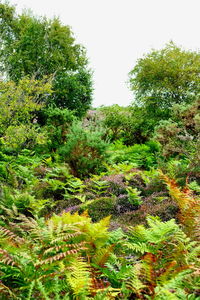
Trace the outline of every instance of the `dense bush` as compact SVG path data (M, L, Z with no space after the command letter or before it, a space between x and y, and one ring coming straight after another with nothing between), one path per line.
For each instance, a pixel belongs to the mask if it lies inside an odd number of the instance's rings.
M143 106L150 114L151 110L155 112L155 117L161 110L167 119L171 114L171 108L175 103L180 104L190 103L194 101L195 97L200 91L199 73L200 57L199 52L185 50L177 46L173 42L169 42L162 50L153 50L139 59L134 67L129 74L130 78L130 86L135 95L135 102L139 106Z
M106 160L108 156L106 151L108 147L108 143L102 140L101 136L101 132L93 132L88 130L84 130L79 123L73 123L70 129L70 131L66 136L66 142L64 146L60 148L59 152L64 161L68 162L71 168L74 175L81 177L88 175L92 173L98 172L104 169L103 164Z
M135 144L132 146L126 146L120 141L118 141L109 147L109 149L111 153L111 162L118 163L126 162L129 163L135 163L136 166L141 167L146 169L150 169L149 168L157 165L159 157L159 151L160 151L158 143L152 141L145 144Z
M43 128L45 128L47 135L48 143L47 141L48 150L51 151L56 151L60 146L64 144L66 140L66 136L69 131L69 128L72 124L75 119L73 112L67 109L62 109L54 106L50 106L42 111L43 123L47 125Z
M115 141L119 139L123 138L130 116L130 111L128 107L125 108L118 105L111 105L113 106L101 107L99 110L99 116L102 122L102 125L106 128L106 132L105 134L111 141Z

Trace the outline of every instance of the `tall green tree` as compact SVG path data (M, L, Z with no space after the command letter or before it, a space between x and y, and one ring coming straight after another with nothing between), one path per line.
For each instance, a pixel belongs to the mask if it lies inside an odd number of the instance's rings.
M52 103L61 108L68 108L73 110L77 110L80 115L84 113L90 106L92 99L92 87L91 72L88 68L88 63L84 47L76 43L70 27L62 25L58 18L50 19L43 17L37 17L29 12L24 12L18 15L14 7L4 3L0 5L0 27L1 25L0 38L1 43L0 52L0 69L8 79L17 82L23 77L28 75L33 76L37 79L41 79L45 75L53 75L53 94L49 97L48 102Z
M171 118L173 105L178 104L190 104L196 99L200 92L200 52L188 51L176 46L173 42L169 42L162 50L154 50L140 58L129 74L130 87L134 94L133 111L132 119L135 120L137 135L141 141L148 139L155 127L162 120Z
M130 86L135 95L135 103L141 106L146 106L150 111L150 105L156 107L159 111L163 109L168 110L176 103L180 104L183 103L191 103L200 92L200 53L193 51L187 51L177 47L173 42L169 42L162 50L153 50L142 58L137 61L137 63L133 69L129 74L130 82Z

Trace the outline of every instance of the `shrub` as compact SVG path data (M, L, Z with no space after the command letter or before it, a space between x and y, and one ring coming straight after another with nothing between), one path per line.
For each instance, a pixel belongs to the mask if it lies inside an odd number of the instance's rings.
M50 106L42 111L41 116L43 118L42 122L46 124L45 128L47 132L48 140L48 148L50 151L54 151L60 147L62 145L63 145L66 140L66 136L69 131L69 128L75 118L73 112L65 108L66 109L61 109L57 107Z
M91 173L97 173L104 169L103 164L106 160L109 154L106 151L109 144L101 139L101 132L92 132L88 130L84 130L79 123L73 123L71 127L69 132L66 137L66 142L64 146L59 150L59 154L60 154L64 161L68 162L71 168L73 174L78 177L83 177Z
M188 160L188 175L194 173L198 174L200 171L199 165L200 165L199 149L200 145L200 137L199 133L200 125L200 113L199 115L200 100L198 99L191 104L185 105L177 105L179 104L173 106L173 113L171 119L161 121L159 125L155 129L155 138L162 146L162 154L167 158L174 158L177 160Z
M124 133L126 129L126 124L127 124L130 117L130 111L128 107L125 108L118 105L111 105L113 106L104 107L100 108L100 115L102 124L106 129L106 135L111 141L115 141L123 137Z
M151 141L145 144L136 144L132 146L128 146L124 145L121 141L117 141L109 147L109 149L111 153L111 162L118 163L126 162L129 163L135 163L138 167L142 167L148 169L151 167L156 166L157 164L158 159L159 155L159 144L155 142Z

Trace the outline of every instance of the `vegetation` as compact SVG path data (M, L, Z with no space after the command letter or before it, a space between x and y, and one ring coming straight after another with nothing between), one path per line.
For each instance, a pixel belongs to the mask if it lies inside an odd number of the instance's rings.
M50 104L60 108L67 108L71 110L76 110L77 115L82 116L90 106L92 99L92 90L91 73L87 66L87 60L85 50L81 45L75 43L75 40L69 26L63 26L58 18L50 20L46 18L37 17L30 13L24 11L20 16L16 12L15 7L7 4L0 4L0 22L1 26L0 39L2 46L0 50L0 68L4 75L10 80L17 82L25 76L33 77L37 79L41 79L45 76L53 76L53 82L52 80L53 91L46 101Z
M58 19L39 18L27 13L16 15L15 8L7 4L0 4L1 24L3 29L0 35L2 46L0 52L0 67L4 74L0 82L0 210L0 296L1 300L86 299L152 299L157 300L174 299L200 300L199 264L200 252L200 160L199 153L200 139L199 54L182 50L171 43L159 51L154 50L139 61L130 74L132 88L136 93L136 103L124 108L119 106L103 107L90 111L83 117L91 101L91 75L87 68L86 54L81 46L76 44L69 27L62 25ZM36 47L32 47L34 38Z
M139 121L137 121L138 127L142 128L141 136L147 139L149 134L153 132L156 125L162 120L166 120L170 118L173 112L173 105L178 104L183 105L190 104L195 100L200 91L199 71L200 61L200 56L199 52L186 51L176 46L173 42L169 42L162 50L154 50L149 53L138 60L135 66L129 74L130 86L135 95L135 100L133 106L133 112Z

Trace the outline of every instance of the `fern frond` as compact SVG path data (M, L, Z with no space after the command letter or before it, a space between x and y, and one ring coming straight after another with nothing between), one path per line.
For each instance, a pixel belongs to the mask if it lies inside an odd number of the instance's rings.
M66 247L69 248L85 250L88 248L84 247L87 244L84 241L83 242L70 244L66 243L68 244L58 245L56 247L56 245L53 247L51 247L45 250L43 254L46 255L44 254L48 254L52 252L58 252L60 250L66 249Z
M137 254L143 255L144 253L149 252L154 249L153 245L152 247L146 243L142 243L140 242L136 243L126 242L122 245L128 248L130 250Z
M181 223L184 225L186 233L193 238L200 240L200 199L194 197L192 190L189 189L188 186L181 190L174 179L171 179L160 171L160 174L161 178L165 183L166 184L172 199L176 201L179 207L180 211L179 218Z
M14 294L16 293L13 293L11 289L5 285L0 281L0 292L2 296L2 294L6 295L7 299L11 299L11 300L13 299L17 299L18 297Z
M198 246L196 246L196 243L194 244L191 243L190 248L188 252L187 259L188 263L190 263L196 260L198 261L198 259L200 256L200 245ZM198 265L199 265L200 268L200 260Z
M31 300L32 293L35 285L35 281L32 281L29 287L28 295L27 296L27 300Z
M22 238L21 238L10 230L1 226L0 227L0 234L3 238L7 238L6 239L11 241L17 245L18 244L22 244L26 241Z
M103 249L101 249L97 250L95 254L92 258L92 262L100 267L104 267L105 264L108 260L113 251L115 245L111 245L107 247L106 247Z
M48 295L47 290L46 292L45 288L42 283L38 280L36 280L37 286L38 286L38 290L39 290L42 296L45 300L51 300L51 299Z
M8 265L14 266L18 266L17 264L11 255L5 250L0 248L0 253L1 263Z
M51 242L50 240L50 245L52 245L56 244L60 242L66 242L70 240L71 239L75 238L80 235L81 235L81 233L77 231L78 232L68 233L61 233L58 237L54 237L53 239L53 236Z
M87 296L89 293L92 282L90 275L90 268L88 264L82 259L78 257L70 264L69 271L67 275L67 281L71 287L73 291L73 293L76 297L83 296Z
M127 281L126 284L127 288L135 293L140 299L140 294L146 287L146 286L140 279L140 277L142 269L142 265L138 263L133 266L131 271L130 273L130 277Z
M65 252L61 252L53 256L47 258L35 264L34 266L37 267L47 264L52 264L54 262L64 259L68 256L70 255L77 254L78 252L78 250L74 249L73 250L69 250Z

